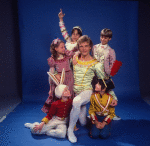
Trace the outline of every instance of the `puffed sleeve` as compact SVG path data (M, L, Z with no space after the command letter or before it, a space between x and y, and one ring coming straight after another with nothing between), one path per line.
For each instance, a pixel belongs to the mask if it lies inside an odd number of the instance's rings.
M97 46L98 45L94 45L92 49L92 55L95 59L99 60L98 59Z
M112 97L112 98L118 101L117 97L113 90L111 90L108 92Z
M96 63L94 67L95 71L95 72L99 79L104 79L105 77L104 69L103 68L103 64L99 62L97 64Z
M113 62L114 63L116 59L116 55L114 49L111 49L111 47L107 56L104 61L105 72L109 75L110 75L112 66L113 66Z
M53 57L51 57L47 59L48 63L48 64L50 67L54 67L55 63L55 59L54 61Z
M62 21L58 23L60 24L59 25L62 35L67 42L71 42L71 39L66 29L65 25L63 21Z

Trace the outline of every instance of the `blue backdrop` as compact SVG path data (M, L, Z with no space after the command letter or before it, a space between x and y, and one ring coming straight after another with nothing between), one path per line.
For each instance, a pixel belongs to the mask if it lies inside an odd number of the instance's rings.
M100 43L100 33L101 29L106 28L110 28L113 32L113 37L109 44L116 51L117 60L123 61L123 65L116 76L113 79L116 85L115 92L118 97L118 101L127 101L136 99L140 99L139 84L138 54L138 1L121 1L79 0L54 0L56 1L48 0L24 0L18 0L19 25L20 33L21 53L22 75L23 100L38 101L45 101L48 95L49 88L47 71L50 69L47 63L47 58L51 56L49 49L51 43L54 38L58 37L63 40L59 27L59 21L58 14L61 7L65 14L64 21L66 25L69 35L73 26L79 25L83 29L83 33L89 36L92 40L94 44Z

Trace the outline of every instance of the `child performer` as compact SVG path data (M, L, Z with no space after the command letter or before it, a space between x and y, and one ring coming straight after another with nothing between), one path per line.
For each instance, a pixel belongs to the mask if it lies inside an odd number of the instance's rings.
M62 71L63 68L65 68L65 72L66 76L64 83L64 84L68 86L71 94L71 97L73 97L73 82L74 84L72 69L71 71L70 64L70 60L74 54L74 52L72 51L65 50L65 46L63 41L57 38L58 39L53 40L51 46L50 45L50 50L52 55L49 59L48 57L48 63L50 67L50 72L53 73L56 71L57 73L56 77L58 78L56 79L60 79L60 75ZM55 98L54 93L55 87L56 87L53 81L51 80L49 80L50 84L50 87L49 96L46 101L43 107L42 106L42 110L45 114L46 113L48 112L52 102L57 100L57 98Z
M108 43L112 38L112 31L109 29L106 28L101 31L100 39L101 43L93 46L92 53L93 57L95 58L104 65L104 70L106 78L110 78L109 77L114 75L114 72L112 70L112 66L114 70L114 68L118 68L119 70L119 68L122 64L121 62L116 60L116 55L114 49L111 48L108 44ZM113 92L112 90L108 93L112 95L115 100L118 100L114 92L114 90ZM118 116L115 116L114 119L115 120L119 120L122 119Z
M58 15L60 21L59 23L60 29L65 40L66 40L66 45L65 43L67 50L73 50L76 46L77 48L77 40L80 39L78 38L82 36L82 29L78 26L73 27L71 34L71 38L69 35L64 24L63 19L63 18L65 15L62 11L62 9L60 9L60 11Z
M57 86L55 89L55 95L60 99L54 102L53 102L48 113L46 117L43 118L40 124L38 122L32 123L34 124L29 123L25 123L25 126L28 128L30 128L32 133L35 134L46 134L46 135L55 137L60 138L65 138L67 129L66 124L68 120L68 118L72 105L72 99L68 98L71 96L69 89L68 91L68 86L67 86L61 83L63 83L64 73L65 73L63 69L60 85L59 82L55 77L54 75L49 72L48 73L49 75L57 85Z
M105 80L105 84L104 86L104 82L100 79L99 79L95 76L92 81L93 91L94 91L92 95L91 96L90 102L91 102L89 110L89 113L91 118L92 124L90 132L90 137L95 138L99 138L97 137L104 138L108 138L110 134L111 125L111 121L115 115L115 109L113 106L113 99L111 95L107 94L109 90L113 89L114 88L114 84L113 84L112 80ZM107 87L105 87L106 84Z

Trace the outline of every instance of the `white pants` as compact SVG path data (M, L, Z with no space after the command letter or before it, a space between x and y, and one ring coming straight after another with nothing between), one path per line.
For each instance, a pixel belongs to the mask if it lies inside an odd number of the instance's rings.
M32 133L35 134L46 134L46 135L55 137L60 138L65 138L66 134L66 130L67 130L66 124L68 119L66 118L64 121L57 119L58 118L54 116L46 125L45 123L40 133L39 130L36 132L34 132L33 128L36 126L34 125L39 125L39 123L37 122L33 123L32 126L32 127L30 127Z
M70 115L69 127L68 130L71 130L73 132L74 127L79 117L79 120L81 124L81 125L85 125L86 123L86 104L90 102L90 98L92 93L92 90L86 90L82 92L73 99L73 105Z

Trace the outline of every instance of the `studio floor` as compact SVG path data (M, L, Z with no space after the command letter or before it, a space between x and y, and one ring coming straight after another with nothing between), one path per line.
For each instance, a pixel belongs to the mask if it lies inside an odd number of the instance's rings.
M143 99L126 101L124 97L124 100L120 101L116 108L116 112L122 119L118 121L112 121L112 128L111 135L109 139L91 139L88 134L89 130L87 127L81 127L80 125L76 125L80 128L75 133L78 139L77 143L73 144L68 141L67 136L65 139L61 139L49 137L45 135L33 135L28 128L25 128L24 125L27 122L33 123L34 122L39 122L46 115L40 110L42 106L38 101L34 102L28 101L21 102L13 111L9 113L4 121L0 123L0 145L3 146L49 146L47 145L55 146L62 145L67 146L71 145L100 146L98 145L105 146L109 145L114 146L150 146L150 133L149 135L150 127L150 105L143 100Z

